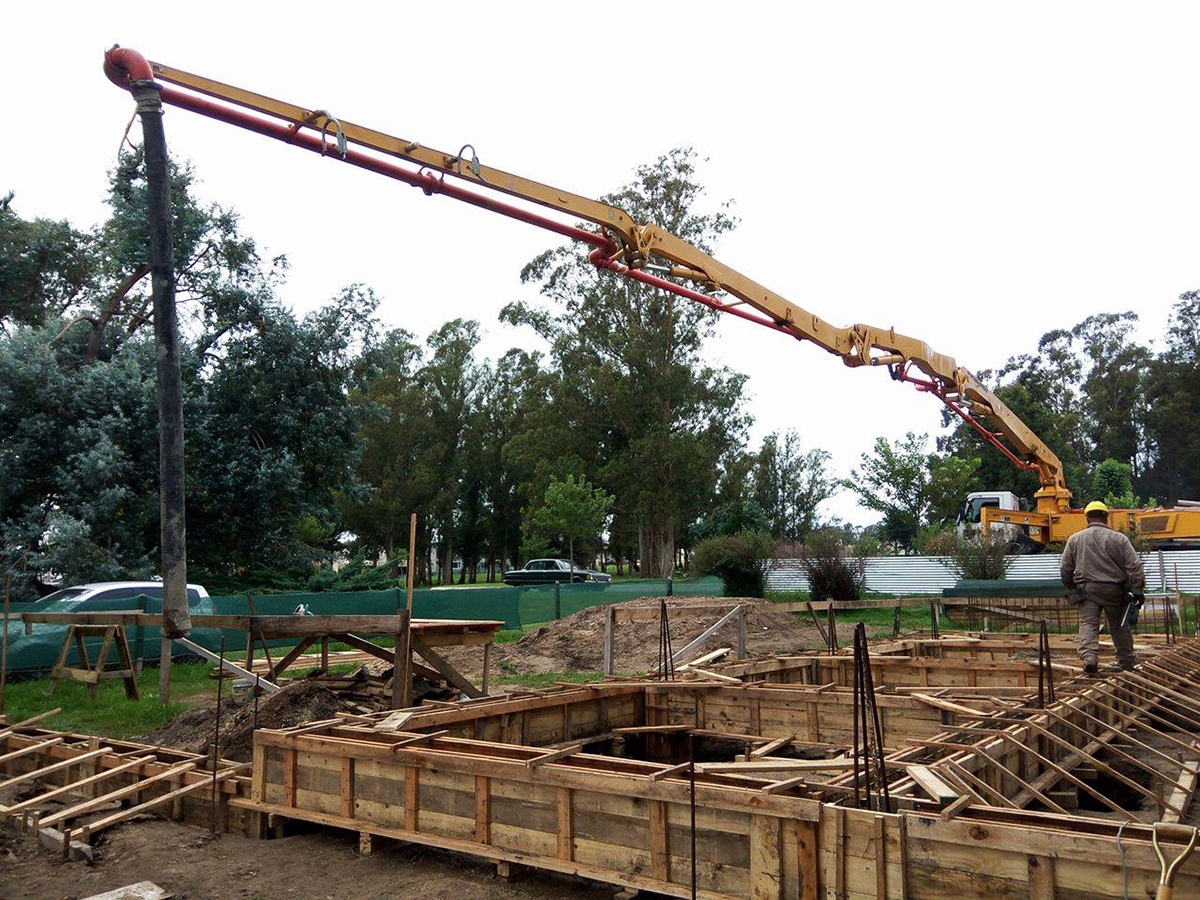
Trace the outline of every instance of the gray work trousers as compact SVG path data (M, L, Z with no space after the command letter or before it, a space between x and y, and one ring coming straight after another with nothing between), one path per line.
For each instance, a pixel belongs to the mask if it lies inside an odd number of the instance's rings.
M1083 598L1079 605L1080 622L1078 655L1085 663L1097 663L1099 655L1099 631L1101 610L1105 613L1116 654L1117 662L1123 666L1131 666L1136 663L1132 632L1129 626L1120 624L1127 605L1124 587L1120 585L1096 584L1083 586Z

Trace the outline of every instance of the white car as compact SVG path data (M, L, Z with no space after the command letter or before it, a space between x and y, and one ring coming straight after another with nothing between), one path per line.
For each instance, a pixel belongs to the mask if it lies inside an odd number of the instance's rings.
M109 601L135 598L143 594L161 600L163 591L162 581L124 581L120 582L94 583L65 588L31 602L25 611L43 610L57 612L69 612L86 610L97 605L97 601ZM206 598L210 595L202 585L187 584L188 600ZM119 605L104 603L106 609L120 609Z

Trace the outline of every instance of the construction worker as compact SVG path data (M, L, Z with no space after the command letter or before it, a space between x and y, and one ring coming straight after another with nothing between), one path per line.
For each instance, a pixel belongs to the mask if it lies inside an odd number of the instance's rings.
M1131 669L1136 662L1132 634L1128 620L1132 604L1141 605L1144 601L1145 579L1142 562L1128 537L1108 526L1109 508L1102 502L1094 501L1086 505L1087 528L1069 537L1061 558L1061 578L1064 585L1073 592L1073 600L1080 608L1079 647L1078 654L1085 664L1085 672L1092 674L1098 671L1100 611L1104 611L1115 648L1117 660L1122 669Z

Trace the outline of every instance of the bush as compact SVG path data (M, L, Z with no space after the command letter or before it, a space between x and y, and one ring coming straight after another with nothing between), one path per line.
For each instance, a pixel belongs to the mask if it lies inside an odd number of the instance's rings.
M735 535L717 536L706 539L697 544L692 554L692 567L699 575L715 575L723 579L725 595L740 597L760 597L764 595L766 569L772 557L772 540L767 533L754 531L744 531Z
M1007 557L1008 545L1004 538L983 533L971 538L964 538L956 532L948 531L931 538L926 547L926 552L931 555L946 557L948 566L963 580L999 580L1006 576L1010 563Z
M865 564L863 559L851 555L843 544L840 534L830 531L818 531L810 535L798 551L797 556L809 582L809 591L813 601L858 601L865 591Z

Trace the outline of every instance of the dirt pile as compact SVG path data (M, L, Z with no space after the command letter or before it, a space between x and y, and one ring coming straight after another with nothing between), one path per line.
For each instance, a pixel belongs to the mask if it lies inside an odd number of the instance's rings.
M502 671L518 674L542 672L597 671L603 666L605 607L597 605L536 629L515 642L495 645L493 660ZM822 642L815 628L804 625L796 615L780 610L769 601L753 599L680 597L668 600L668 615L674 606L712 605L712 615L677 617L670 622L672 648L676 653L710 627L736 603L747 605L747 651L749 655L780 654L821 646ZM658 661L659 622L656 618L650 621L617 621L614 634L614 665L618 672L639 673L655 668ZM733 620L704 642L695 655L722 647L736 647L737 621ZM661 597L647 597L629 601L618 607L658 607Z
M327 688L306 680L298 680L273 693L259 696L257 722L259 728L284 728L334 717L337 712L350 711L352 704ZM217 710L215 703L186 711L167 724L145 735L144 740L151 743L202 754L211 753ZM220 712L220 754L223 758L244 761L251 760L255 714L253 697L248 694L244 698L223 700Z

